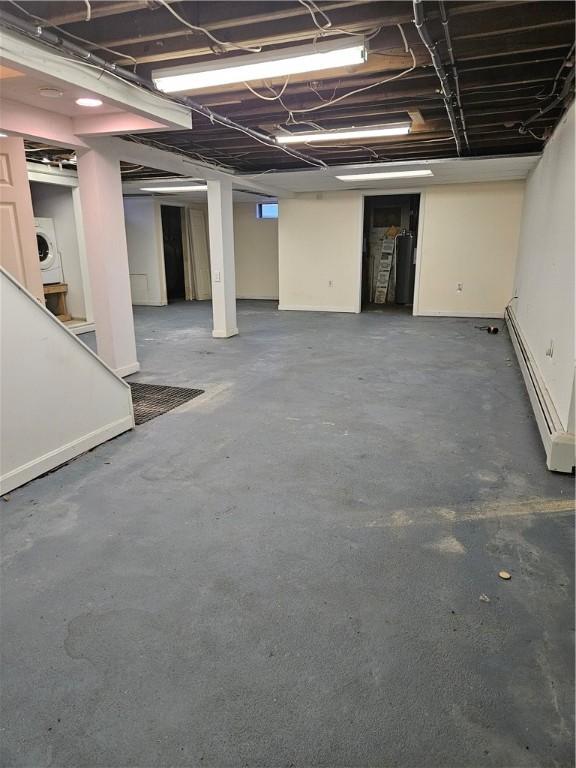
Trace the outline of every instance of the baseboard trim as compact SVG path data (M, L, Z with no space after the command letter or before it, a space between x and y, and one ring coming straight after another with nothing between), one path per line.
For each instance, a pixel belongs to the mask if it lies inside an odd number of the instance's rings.
M229 338L238 335L238 329L236 328L229 331L223 330L212 330L212 338Z
M261 295L237 295L237 300L253 300L274 301L278 301L278 296L265 296Z
M135 363L115 369L114 372L118 377L123 378L132 374L140 371L140 366L139 362L135 362Z
M5 494L36 478L45 473L58 467L85 452L116 436L133 428L135 424L131 415L104 426L67 444L45 454L5 474L0 477L0 494Z
M355 307L341 307L319 306L295 305L279 304L278 309L285 311L323 312L342 313L357 313L360 311Z
M419 311L414 313L414 316L443 317L464 318L493 319L503 319L504 315L503 312L497 313L460 312L456 311Z
M571 473L575 464L575 435L566 431L562 425L551 397L533 357L520 330L518 322L513 311L509 308L506 313L507 326L523 377L545 450L547 467L552 471L567 473Z
M95 332L95 322L81 322L76 325L68 325L69 329L76 335L80 335L91 332Z

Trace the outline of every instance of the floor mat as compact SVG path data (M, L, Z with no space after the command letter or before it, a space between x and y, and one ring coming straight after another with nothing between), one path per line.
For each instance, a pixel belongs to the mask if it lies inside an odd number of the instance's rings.
M137 426L165 413L202 394L205 390L184 388L169 386L138 383L130 383L132 394L135 422Z

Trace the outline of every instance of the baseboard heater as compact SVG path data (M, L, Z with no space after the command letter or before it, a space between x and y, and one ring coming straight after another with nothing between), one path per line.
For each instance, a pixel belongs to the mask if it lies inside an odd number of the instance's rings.
M575 468L575 434L566 432L561 423L549 393L519 329L517 321L512 310L508 308L505 313L505 317L510 335L519 363L545 449L548 469L553 471L569 473Z

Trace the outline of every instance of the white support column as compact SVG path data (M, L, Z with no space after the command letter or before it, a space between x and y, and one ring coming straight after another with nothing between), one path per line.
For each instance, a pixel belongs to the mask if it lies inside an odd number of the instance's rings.
M238 334L236 316L236 297L233 226L232 186L231 181L208 181L208 208L213 320L213 338L227 338Z
M119 376L126 376L139 370L140 366L137 360L130 286L120 167L118 158L95 143L90 149L78 152L78 174L87 259L91 288L98 354Z

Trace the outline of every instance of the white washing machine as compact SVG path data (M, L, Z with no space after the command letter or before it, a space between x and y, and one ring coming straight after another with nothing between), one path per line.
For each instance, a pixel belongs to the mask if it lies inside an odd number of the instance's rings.
M60 252L58 249L53 218L35 218L37 245L43 283L45 284L62 283L64 280Z

